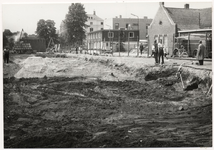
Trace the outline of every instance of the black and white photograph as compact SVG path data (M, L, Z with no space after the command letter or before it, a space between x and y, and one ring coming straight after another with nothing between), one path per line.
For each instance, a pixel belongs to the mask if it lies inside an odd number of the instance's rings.
M195 149L213 149L213 142L212 77L212 27L213 1L110 1L37 1L5 1L1 2L2 40L2 65L2 102L1 106L2 116L2 149L71 149L78 148L85 149L122 149L126 148L133 149Z

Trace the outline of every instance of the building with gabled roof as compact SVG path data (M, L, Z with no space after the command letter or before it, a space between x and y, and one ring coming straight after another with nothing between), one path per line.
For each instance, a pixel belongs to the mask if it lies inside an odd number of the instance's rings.
M164 2L159 2L160 6L157 12L155 17L151 23L148 29L149 41L149 53L151 53L151 47L155 40L158 42L162 42L165 47L166 47L166 51L171 55L172 55L174 48L174 38L178 36L178 32L181 31L190 30L207 29L211 29L212 27L212 8L198 9L191 9L189 8L189 4L185 4L183 8L176 8L166 7L164 6Z
M94 10L93 14L87 14L88 18L87 22L85 23L89 26L87 27L86 28L86 33L93 32L91 31L103 30L104 26L104 20L97 16L95 11Z

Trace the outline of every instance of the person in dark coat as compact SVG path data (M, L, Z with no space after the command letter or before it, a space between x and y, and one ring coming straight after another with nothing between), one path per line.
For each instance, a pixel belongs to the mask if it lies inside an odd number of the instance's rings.
M76 54L78 54L78 46L76 46Z
M4 49L3 54L3 58L5 64L6 62L6 49Z
M5 52L4 50L4 57L5 63L7 63L8 65L9 61L9 48L6 48Z
M197 58L199 62L199 65L203 65L204 57L204 53L205 47L202 43L202 41L199 41L199 44L197 54Z
M157 64L158 62L158 45L156 39L154 42L155 51L154 52L155 63Z
M141 43L140 48L141 56L144 48L142 43Z

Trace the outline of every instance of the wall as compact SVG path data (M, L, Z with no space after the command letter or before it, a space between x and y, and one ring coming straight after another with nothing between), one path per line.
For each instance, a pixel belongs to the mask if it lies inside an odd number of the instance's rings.
M94 31L100 30L104 28L104 20L100 19L95 15L88 15L88 19L86 23L89 27L86 28L86 31L87 33L90 32L90 28L93 28L93 32ZM92 24L89 23L93 22L92 23ZM92 16L92 20L91 18Z
M99 30L101 31L96 31L88 33L87 37L88 49L110 49L114 45L119 42L119 35L121 31L119 30ZM139 34L138 30L124 30L124 35L123 42L127 44L129 39L130 43L137 43L137 37ZM133 32L134 33L134 37L128 39L128 34L129 32ZM112 32L114 34L113 38L109 38L108 36L109 32ZM129 48L132 48L132 45L138 45L136 44L130 44L131 47ZM126 49L127 46L123 47Z
M167 36L167 44L165 45L167 49L166 51L170 54L168 55L172 55L172 54L174 47L173 41L174 37L174 35L176 32L176 26L173 22L172 24L169 19L164 11L164 10L163 6L160 6L156 15L148 30L149 36L149 56L152 52L152 44L154 43L155 37L159 42L160 37L165 37L165 42ZM162 24L160 22L161 20Z
M134 24L138 24L138 19L136 18L113 18L113 26L112 24L113 29L116 29L115 24L118 23L119 23L119 28L125 28L127 27L126 24L130 24L130 26L131 24L130 29L134 30L138 30L138 26ZM145 19L140 18L139 21L140 38L141 39L145 40L148 33L147 27L145 26L149 26L152 21L152 19L147 19L147 17L143 18Z

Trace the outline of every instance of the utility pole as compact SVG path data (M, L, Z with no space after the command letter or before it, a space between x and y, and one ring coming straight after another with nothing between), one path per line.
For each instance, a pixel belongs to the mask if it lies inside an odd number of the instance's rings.
M201 28L200 25L200 11L199 14L199 30Z
M128 34L128 57L129 55L129 50L130 46L129 37L129 31Z
M120 37L121 29L119 32L119 44L118 42L119 46L119 57L120 55L120 47L121 49L120 41L121 41Z
M139 55L139 48L138 50L139 46L139 34L140 36L139 27L139 17L136 15L134 14L130 14L138 18L138 30L137 43L137 58Z

